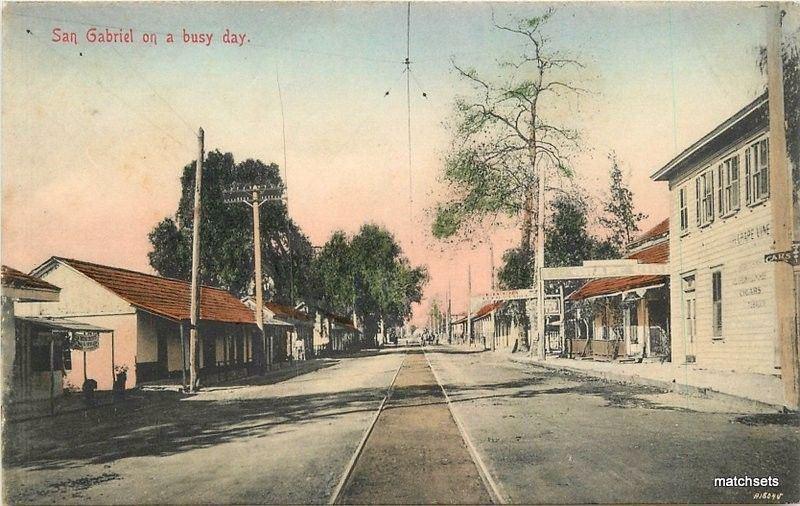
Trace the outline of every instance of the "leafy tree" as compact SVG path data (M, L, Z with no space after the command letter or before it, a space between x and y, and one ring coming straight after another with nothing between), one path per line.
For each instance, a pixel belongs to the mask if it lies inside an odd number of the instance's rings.
M511 248L503 253L501 266L498 272L498 280L500 288L505 290L518 289L525 289L533 287L533 254L530 249L518 248Z
M223 191L233 185L250 184L282 185L278 166L251 159L236 163L231 153L217 151L208 152L203 167L203 187L201 245L201 279L203 283L226 289L241 297L252 292L254 272L252 212L249 206L223 203ZM260 209L261 244L263 273L267 298L286 303L315 296L309 273L313 250L307 238L289 216L284 201L264 203ZM182 193L175 216L166 218L156 225L148 236L153 248L148 257L151 265L160 275L189 280L191 272L191 243L192 239L195 167L193 161L184 167L181 179Z
M334 232L319 252L313 262L314 277L318 285L319 300L324 306L340 313L347 314L352 312L355 298L355 281L349 241L345 233L339 230Z
M619 252L607 241L594 236L588 232L588 206L584 196L576 192L561 194L550 203L551 218L546 226L547 241L545 247L545 257L547 265L556 267L581 265L584 260L616 258ZM513 248L506 251L503 256L503 262L498 276L502 289L518 289L531 288L533 284L533 255L531 251L518 248ZM527 316L522 303L516 302L508 305L504 312L517 322L527 325ZM557 285L562 284L567 294L581 285L580 279L556 282L548 282L546 290L550 292L558 289Z
M600 222L610 232L609 241L614 248L621 251L628 244L632 241L639 230L638 223L642 220L647 218L646 214L635 211L633 203L633 194L624 180L619 161L616 154L612 152L608 155L611 163L609 194L606 203L603 208L605 214L600 217Z
M432 326L432 330L437 331L439 326L444 318L444 314L441 308L441 303L437 298L433 298L430 305L428 313L430 322Z
M800 191L800 29L791 36L786 38L782 45L782 52L784 91L784 102L786 122L787 152L792 165L795 199ZM758 68L765 76L767 72L767 52L765 46L759 49Z
M552 218L545 227L547 239L545 251L545 259L546 265L556 267L581 265L584 260L593 259L598 241L587 230L588 220L587 216L588 212L586 201L581 195L574 194L561 194L550 203Z
M412 267L391 233L375 224L365 224L351 240L341 230L334 233L314 261L314 272L320 287L324 304L332 310L347 314L354 310L364 324L365 334L375 336L382 321L385 326L399 326L411 316L411 305L421 300L422 290L428 279L427 270L423 267Z
M584 260L616 258L619 253L610 242L594 236L588 231L588 207L585 197L576 191L569 193L562 193L549 204L551 217L546 226L547 241L545 247L546 264L553 267L581 265ZM519 289L533 287L533 252L519 248L511 248L504 253L498 277L502 289Z
M520 253L531 250L536 218L535 192L539 176L546 171L553 171L563 175L571 175L568 162L569 151L576 146L577 133L546 117L566 95L583 91L570 82L569 71L583 66L552 48L542 29L555 13L549 8L542 16L519 20L509 25L493 24L498 29L518 37L526 44L523 53L512 60L500 63L505 75L497 81L491 81L480 76L476 70L454 64L456 73L473 87L473 95L456 99L451 146L444 163L443 178L449 185L452 198L437 205L432 231L437 238L448 238L461 233L467 234L486 219L503 217L518 221L521 233Z

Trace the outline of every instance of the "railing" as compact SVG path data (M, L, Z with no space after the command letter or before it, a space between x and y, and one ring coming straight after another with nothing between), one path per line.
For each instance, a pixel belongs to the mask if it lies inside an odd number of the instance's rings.
M215 374L218 382L225 381L256 373L256 365L254 361L226 361L222 360L215 363L212 370L205 368L201 370L201 374L205 373L206 377Z
M637 326L630 326L629 329L629 342L632 344L638 344L639 340L638 329L640 328Z

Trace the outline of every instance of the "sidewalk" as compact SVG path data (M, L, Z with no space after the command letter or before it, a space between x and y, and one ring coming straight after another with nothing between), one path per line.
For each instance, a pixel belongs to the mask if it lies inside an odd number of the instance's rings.
M185 394L179 380L165 380L147 383L128 389L124 400L119 400L115 402L110 391L99 391L95 393L95 404L87 407L81 392L66 392L54 399L54 409L51 415L50 399L45 399L16 403L3 407L3 416L7 422L21 422L76 413L84 413L90 410L112 409L117 410L138 408L141 404L158 405L164 402L173 402L192 394ZM212 391L228 389L234 386L276 383L309 373L334 364L339 357L303 360L292 363L278 364L263 375L254 375L225 380L202 386L200 391Z
M558 370L566 370L586 374L608 380L652 386L690 395L716 398L747 403L762 408L767 407L773 409L782 410L784 406L784 391L780 377L763 374L708 370L689 365L666 363L629 363L601 362L552 357L548 357L545 362L522 353L517 353L510 357L511 361L531 364Z

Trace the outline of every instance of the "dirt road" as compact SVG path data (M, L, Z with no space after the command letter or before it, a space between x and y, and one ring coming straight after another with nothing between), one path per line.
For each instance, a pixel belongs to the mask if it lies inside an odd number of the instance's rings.
M452 407L493 479L498 483L500 496L509 503L564 504L611 503L709 503L798 502L800 498L800 454L800 420L797 414L768 413L758 414L744 412L714 399L688 397L647 387L625 385L511 362L500 353L464 351L442 347L428 351L428 358L452 402ZM776 477L781 486L765 487L715 487L715 478L733 476ZM772 499L755 499L765 494Z
M242 380L242 384L207 388L198 395L153 405L129 401L136 407L115 413L99 410L4 426L4 504L273 504L278 503L319 504L328 502L403 360L403 351L391 352L328 361L316 371L273 384L263 384L257 379Z
M489 503L491 499L454 420L444 395L422 351L412 351L406 357L394 383L394 387L353 469L339 502L349 504L379 503L404 504L456 503L460 504Z

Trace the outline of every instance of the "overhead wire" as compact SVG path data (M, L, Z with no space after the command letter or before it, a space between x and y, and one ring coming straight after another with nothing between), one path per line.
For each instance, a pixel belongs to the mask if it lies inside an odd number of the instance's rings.
M412 149L411 116L411 101L410 88L411 72L410 49L410 29L411 1L407 1L407 37L405 66L406 78L407 119L408 147L408 173L409 195L409 219L411 244L414 245L414 220L413 213L414 209L413 200Z
M156 123L147 115L142 113L130 104L118 94L103 84L100 77L96 75L97 79L94 83L89 82L82 72L77 72L79 78L91 87L97 86L104 90L109 95L130 111L141 117L152 126L160 131L177 144L182 146L188 149L192 149L188 145L174 137L171 132L162 126ZM29 29L26 30L28 35L48 50L52 47ZM69 66L74 66L74 62L71 62L64 56L57 51L49 51L49 53L54 55ZM89 69L93 66L89 64ZM80 56L84 55L81 51ZM96 62L92 63L96 66Z
M287 245L289 254L290 278L290 296L292 307L295 303L294 259L293 253L289 212L289 192L288 169L285 118L285 113L279 74L276 68L276 81L280 107L281 113L282 139L283 152L284 190L287 218L286 223Z

